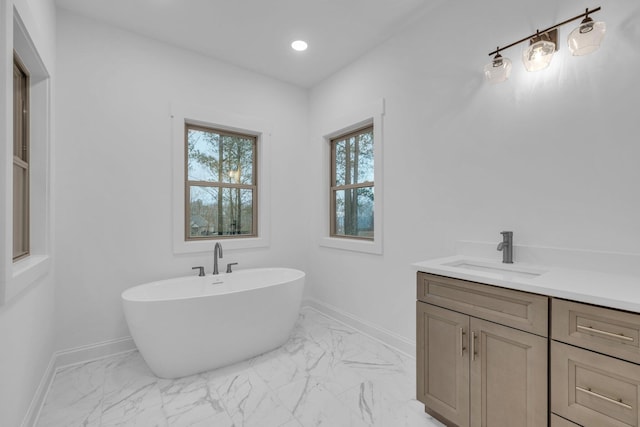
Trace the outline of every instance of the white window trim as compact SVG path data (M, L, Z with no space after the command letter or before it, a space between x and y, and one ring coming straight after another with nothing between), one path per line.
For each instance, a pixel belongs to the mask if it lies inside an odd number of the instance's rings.
M258 199L258 236L250 238L229 238L219 239L227 250L268 247L270 239L270 139L271 133L269 124L262 119L213 110L209 107L194 105L184 105L173 103L171 107L172 129L172 152L173 174L172 198L173 212L173 252L177 254L209 252L213 251L215 239L198 241L186 241L184 235L185 225L185 194L184 123L187 122L201 126L253 135L257 137Z
M322 213L321 218L322 222L321 235L319 241L320 246L337 249L381 255L383 251L383 202L384 198L383 183L383 132L384 98L374 103L356 108L348 115L330 120L322 133L321 143L323 144L322 181ZM362 240L330 236L330 198L331 140L341 135L354 131L373 123L374 147L374 235L373 240Z
M31 147L30 172L30 255L13 263L13 181L12 177L13 139L13 112L12 93L13 83L10 75L1 80L2 92L12 95L3 97L8 101L0 109L0 121L4 121L6 131L4 141L12 141L3 146L6 161L0 165L0 186L3 190L4 197L0 197L0 208L3 212L5 220L0 229L0 239L3 243L0 248L0 305L6 304L20 294L31 285L50 272L51 268L51 164L50 153L51 131L51 87L50 76L33 42L23 18L31 22L31 15L21 16L16 8L10 8L14 11L7 16L0 12L0 21L8 24L5 28L12 36L0 49L2 61L9 60L13 63L13 49L30 73L30 143Z

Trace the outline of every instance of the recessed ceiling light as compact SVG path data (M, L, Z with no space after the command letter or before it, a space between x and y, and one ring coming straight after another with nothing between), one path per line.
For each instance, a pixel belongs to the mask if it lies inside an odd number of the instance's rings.
M297 51L304 51L307 49L308 45L305 41L299 40L297 40L293 42L292 41L291 46L292 48Z

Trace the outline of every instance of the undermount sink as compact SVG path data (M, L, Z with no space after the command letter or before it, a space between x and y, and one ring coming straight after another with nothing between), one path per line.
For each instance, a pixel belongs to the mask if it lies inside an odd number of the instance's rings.
M482 272L507 275L512 277L529 278L535 278L547 272L547 271L538 269L525 267L511 264L500 264L463 259L441 265Z

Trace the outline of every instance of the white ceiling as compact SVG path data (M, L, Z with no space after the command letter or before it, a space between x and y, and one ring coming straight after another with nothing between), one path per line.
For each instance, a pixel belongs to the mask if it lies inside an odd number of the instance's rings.
M386 40L408 23L410 19L428 6L431 0L56 0L57 6L179 47L192 50L299 86L310 87L332 74L369 50ZM304 39L310 44L306 52L295 52L289 46L294 39Z

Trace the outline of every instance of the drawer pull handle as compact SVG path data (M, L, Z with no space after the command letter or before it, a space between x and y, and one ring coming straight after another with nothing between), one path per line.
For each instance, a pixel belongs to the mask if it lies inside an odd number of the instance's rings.
M463 328L459 328L460 338L460 356L463 357L464 355L464 350L466 350L465 345L464 347L465 342L464 339L465 333Z
M590 326L587 326L577 325L577 329L582 331L586 331L594 333L603 335L609 337L620 339L630 342L634 342L634 338L626 336L622 334L611 333L603 330L596 329Z
M633 407L627 404L623 403L621 399L616 400L592 391L591 388L585 388L587 389L577 386L576 385L576 389L592 396L597 397L606 401L617 405L622 407L626 409L632 410L634 408Z
M476 352L476 345L475 343L476 339L476 335L475 331L472 331L471 334L471 349L472 361L475 361L477 353Z

